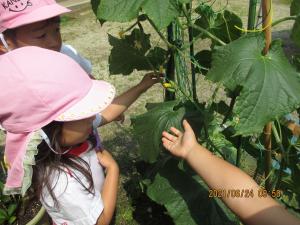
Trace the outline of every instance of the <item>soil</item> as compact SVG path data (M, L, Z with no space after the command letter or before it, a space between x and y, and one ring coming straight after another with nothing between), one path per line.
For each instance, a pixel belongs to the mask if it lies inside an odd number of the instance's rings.
M34 217L39 211L41 207L41 205L39 201L30 201L26 207L24 214L19 212L18 216L18 220L17 225L25 225L34 218Z

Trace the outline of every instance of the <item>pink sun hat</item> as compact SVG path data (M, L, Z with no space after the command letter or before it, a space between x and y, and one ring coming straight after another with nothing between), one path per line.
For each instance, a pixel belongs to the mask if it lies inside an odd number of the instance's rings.
M70 12L70 10L58 4L57 4L55 0L1 0L0 5L0 34L7 29L12 29L21 26L40 21L55 17L65 13Z
M0 56L0 119L0 123L7 132L5 150L5 156L8 167L8 174L5 188L14 189L18 190L22 186L22 182L24 174L23 161L27 146L33 132L38 130L53 121L67 121L78 120L90 117L97 114L106 108L113 100L115 93L115 88L109 83L90 79L87 73L72 59L67 56L57 52L36 47L22 47Z

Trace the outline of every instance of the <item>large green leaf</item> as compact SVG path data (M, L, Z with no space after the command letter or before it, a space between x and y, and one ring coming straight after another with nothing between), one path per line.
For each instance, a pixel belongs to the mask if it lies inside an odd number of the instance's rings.
M179 6L176 0L100 0L92 0L92 7L94 12L98 18L110 21L123 22L128 22L138 17L140 10L143 10L159 29L163 28L169 25L179 14ZM179 4L180 3L187 3L191 0L180 0Z
M150 163L155 162L160 152L161 148L161 138L163 130L168 130L172 126L181 127L181 122L186 112L185 107L180 107L175 109L179 102L177 101L171 101L160 104L146 113L136 117L132 119L133 128L137 138L140 145L140 152L142 159Z
M183 118L187 119L193 128L196 134L198 134L203 125L203 121L205 120L203 112L195 109L191 102L183 102L177 100L161 103L157 103L154 108L152 107L144 114L132 118L132 122L135 134L140 145L139 149L142 159L148 162L152 163L156 161L159 155L162 148L161 140L162 134L164 130L168 131L171 126L178 127L176 128L181 129L182 123Z
M96 15L99 19L104 19L110 21L123 22L127 22L132 20L135 18L137 18L142 5L145 0L93 0L92 4L94 11Z
M300 84L299 75L289 63L285 56L281 47L281 43L277 42L273 42L269 52L266 56L261 55L264 47L264 41L262 35L254 36L250 35L242 38L231 43L226 46L220 47L214 52L213 57L212 67L207 76L210 80L223 83L229 89L233 91L237 87L242 86L242 90L234 108L234 114L236 117L236 123L235 127L237 134L247 135L261 132L264 125L268 122L272 120L296 109L300 104L300 97L299 86Z
M166 57L167 51L161 48L157 47L148 51L151 47L149 37L151 36L147 34L138 29L134 29L130 35L126 35L124 39L120 39L109 35L109 42L112 47L111 53L109 59L109 66L110 74L122 74L127 75L133 72L134 69L141 70L153 70L153 66L156 69L164 62Z
M293 26L291 34L291 38L294 42L296 45L300 47L300 17L299 15L296 19L296 20Z
M227 225L239 224L238 220L235 217L224 205L219 199L213 198L209 198L208 187L198 176L193 176L188 172L181 170L178 165L178 160L173 158L167 162L163 168L161 168L151 184L147 187L147 195L153 200L160 204L164 205L175 223L175 224L180 225L186 224L191 225L201 224L202 225L218 225L229 224Z
M290 13L291 15L295 15L300 14L300 1L298 0L293 0L291 4Z
M176 0L147 0L143 6L143 10L155 24L159 29L166 27L179 15L179 12L177 8L179 6L176 4Z
M199 26L205 29L226 43L228 43L239 38L241 35L241 31L234 26L242 27L242 20L237 15L232 12L225 10L219 13L215 14L214 14L206 8L198 8L198 13L200 13L201 17L200 19L196 20L195 25ZM196 30L195 29L194 36L198 36L200 32ZM204 38L208 38L208 36L204 34L201 36Z

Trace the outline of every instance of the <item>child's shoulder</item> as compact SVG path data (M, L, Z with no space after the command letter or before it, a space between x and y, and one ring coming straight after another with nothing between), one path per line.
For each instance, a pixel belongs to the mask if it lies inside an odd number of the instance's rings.
M74 60L89 74L91 74L92 70L92 66L91 62L80 54L72 45L66 44L62 44L62 46L60 52L70 57Z

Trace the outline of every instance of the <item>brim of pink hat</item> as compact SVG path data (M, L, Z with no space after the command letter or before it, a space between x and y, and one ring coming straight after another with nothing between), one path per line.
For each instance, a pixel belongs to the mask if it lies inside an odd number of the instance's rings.
M6 30L7 29L11 29L19 27L25 25L45 20L70 12L71 10L68 9L58 4L53 4L49 5L46 5L37 9L32 11L32 12L21 15L11 20L9 24L5 24L5 26L1 27L0 28L0 32L2 32Z
M91 88L85 97L84 97L78 102L55 119L57 121L71 121L85 119L97 114L104 110L113 100L115 95L115 87L110 84L104 81L100 81L94 80L93 79Z

